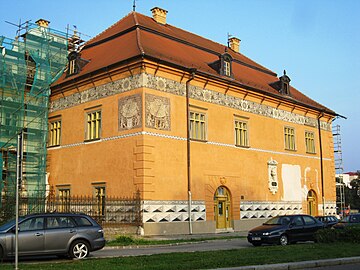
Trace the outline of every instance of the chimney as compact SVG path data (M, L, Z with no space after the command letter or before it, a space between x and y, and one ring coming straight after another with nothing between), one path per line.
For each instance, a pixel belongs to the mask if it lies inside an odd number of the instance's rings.
M228 39L229 45L229 46L233 51L238 52L239 52L240 48L240 42L241 40L235 37L232 37Z
M165 25L166 23L166 16L168 11L165 10L158 7L155 7L151 9L153 17L153 18L157 23Z
M48 21L44 19L40 19L35 22L38 26L42 27L47 28L50 22L51 21Z

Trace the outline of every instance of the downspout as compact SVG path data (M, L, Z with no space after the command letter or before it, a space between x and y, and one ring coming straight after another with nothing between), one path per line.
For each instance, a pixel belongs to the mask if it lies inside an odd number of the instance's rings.
M194 74L195 76L196 69L190 69L189 71L191 76L186 82L186 113L187 141L187 180L188 202L189 232L190 236L192 233L192 222L191 213L192 203L191 182L191 169L190 148L190 133L189 112L189 91L190 83L194 78Z
M324 116L324 112L321 112L317 119L318 123L319 142L320 154L320 165L321 177L321 181L322 201L323 215L325 215L325 205L324 188L324 181L323 164L323 156L322 143L320 119Z

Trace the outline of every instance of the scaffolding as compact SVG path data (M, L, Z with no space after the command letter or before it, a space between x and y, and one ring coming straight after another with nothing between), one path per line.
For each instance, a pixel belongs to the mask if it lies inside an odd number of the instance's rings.
M48 127L48 110L50 90L50 85L62 74L67 63L68 47L68 41L67 34L48 28L45 19L37 24L28 23L21 29L19 25L18 35L14 40L0 36L0 150L0 171L1 175L0 188L0 209L5 207L15 207L6 204L8 198L15 197L16 183L16 161L17 135L23 130L24 136L23 181L20 187L20 196L46 196L46 150ZM31 204L26 206L31 208Z
M338 212L341 213L345 210L345 185L343 181L343 164L342 155L341 138L341 134L340 125L335 125L332 130L334 141L334 157L336 176L336 201Z

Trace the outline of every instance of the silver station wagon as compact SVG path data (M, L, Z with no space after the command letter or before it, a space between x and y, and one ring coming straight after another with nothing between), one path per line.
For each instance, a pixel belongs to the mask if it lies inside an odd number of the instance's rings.
M46 213L42 214L34 214L19 218L18 246L19 256L46 255L52 255L69 256L73 258L81 259L87 257L91 251L102 249L105 245L105 241L102 227L97 222L87 215L82 214L60 213ZM15 222L14 220L0 226L0 260L10 257L15 256Z

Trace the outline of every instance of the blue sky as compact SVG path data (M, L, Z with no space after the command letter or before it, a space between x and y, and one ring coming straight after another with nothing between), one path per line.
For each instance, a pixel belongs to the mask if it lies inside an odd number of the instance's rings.
M291 84L306 95L340 114L346 116L348 120L338 119L333 123L341 125L344 172L360 170L360 166L357 156L360 152L360 144L357 136L360 132L360 107L357 103L360 99L360 1L356 0L136 0L136 11L151 17L150 9L157 6L168 10L167 23L226 45L228 33L241 39L241 52L255 61L281 75L285 68L291 80ZM12 1L2 1L2 11L0 19L0 35L14 38L17 28L5 22L5 20L16 24L29 20L33 22L40 18L48 19L52 28L66 32L66 25L76 25L79 31L90 36L96 35L132 11L133 0L84 0L72 1L14 0Z

